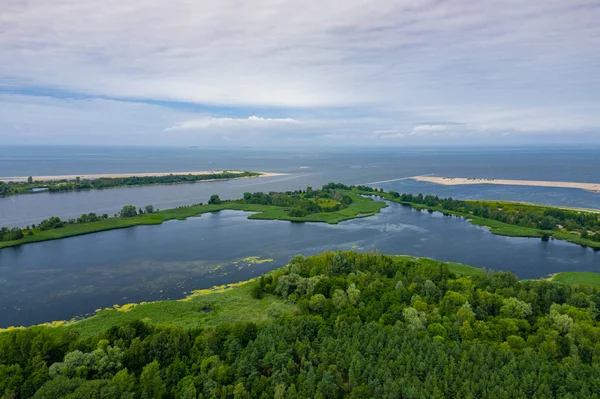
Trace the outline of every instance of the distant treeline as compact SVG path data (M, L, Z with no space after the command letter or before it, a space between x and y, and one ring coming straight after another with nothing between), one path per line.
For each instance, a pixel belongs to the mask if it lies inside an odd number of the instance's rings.
M73 180L37 181L32 177L26 182L0 182L0 196L30 193L34 193L33 189L38 188L45 188L50 192L59 192L79 190L100 189L127 186L138 186L164 184L191 183L203 181L249 177L260 176L261 174L257 172L245 171L228 171L219 173L176 175L173 174L161 176L132 176L128 177L84 179L77 178Z
M27 226L23 229L18 227L9 228L5 227L0 227L0 241L9 241L22 239L27 235L33 235L37 232L62 228L67 225L82 224L97 222L110 218L108 214L97 215L96 213L91 213L87 214L83 214L78 218L72 218L67 220L63 220L57 216L53 216L47 219L42 220L38 225L34 224ZM155 212L153 205L148 205L144 208L137 209L131 205L127 205L122 208L120 212L113 216L123 218L132 217L141 214Z
M289 265L251 283L253 297L295 304L299 309L296 315L275 316L265 322L240 321L203 328L194 328L137 320L112 327L84 339L73 328L39 327L0 333L0 394L7 398L214 398L249 399L272 398L290 399L435 398L597 398L600 385L600 295L597 290L546 281L519 281L512 273L475 273L471 276L455 275L444 263L367 253L337 252L308 257L296 256Z

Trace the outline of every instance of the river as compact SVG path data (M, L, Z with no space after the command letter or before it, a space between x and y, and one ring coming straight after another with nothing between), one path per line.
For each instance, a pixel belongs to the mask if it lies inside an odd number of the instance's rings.
M8 248L0 250L0 328L12 325L29 325L54 320L61 320L92 313L96 309L124 303L174 298L180 298L192 290L248 279L283 265L296 254L310 255L327 250L377 250L383 253L431 257L439 260L459 262L488 269L511 271L521 278L538 278L562 271L600 271L600 252L559 241L542 242L538 239L497 236L460 218L420 212L391 202L381 213L371 217L343 222L337 225L248 220L248 212L224 211L182 221L169 221L162 225L142 226ZM254 256L273 261L258 263L248 258Z

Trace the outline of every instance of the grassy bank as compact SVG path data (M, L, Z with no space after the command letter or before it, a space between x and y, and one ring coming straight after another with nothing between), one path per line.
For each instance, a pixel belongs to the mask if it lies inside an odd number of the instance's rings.
M114 305L113 308L97 309L95 315L78 321L58 321L41 324L40 326L62 327L74 330L83 338L94 336L114 326L119 326L136 320L140 320L156 325L176 325L189 329L215 326L223 322L229 323L242 322L259 322L278 317L285 314L296 314L299 310L297 304L284 300L279 296L267 294L259 300L250 293L254 286L259 284L255 278L250 280L199 290L182 299ZM447 267L450 272L458 276L481 277L487 273L483 269L455 262L442 262L427 258L418 258L406 255L394 255L390 257L415 262L424 268ZM553 275L549 280L568 285L583 286L593 288L600 288L600 273L586 272L564 272ZM14 328L0 329L0 333Z
M323 222L333 224L353 218L371 216L387 205L380 201L374 201L351 192L347 192L353 201L348 207L334 212L326 212L314 213L299 217L293 217L288 214L289 208L270 205L250 204L241 203L236 201L228 201L217 204L197 205L158 211L159 212L141 214L126 218L114 217L91 223L68 224L63 227L44 231L37 231L32 235L25 235L22 239L9 241L0 241L0 249L30 243L46 241L116 229L127 228L133 226L159 224L174 219L183 220L189 217L200 216L205 213L226 210L232 210L254 212L248 219L279 220L295 222Z
M213 326L223 322L232 323L239 321L250 322L259 322L285 314L293 314L298 310L296 305L282 300L272 295L267 295L260 299L252 298L250 291L255 281L250 280L245 282L196 291L191 295L181 300L169 300L139 304L128 304L98 311L95 316L73 323L68 327L77 331L82 338L95 335L111 327L121 325L134 320L141 320L154 324L162 324L177 325L186 328L197 328Z
M115 304L112 308L98 309L95 315L78 321L58 321L46 323L39 326L64 327L75 330L81 338L94 336L114 326L119 326L135 320L140 320L157 325L177 325L188 329L215 326L222 322L233 323L238 321L247 322L258 322L278 317L284 314L295 314L299 310L297 305L274 295L266 295L260 299L254 298L251 294L252 287L258 284L256 278L246 281L194 291L191 295L179 300L167 300L126 304ZM417 258L406 255L395 255L391 257L417 262L426 267L445 265L449 271L458 275L469 276L483 275L484 271L475 267L453 262L441 262L428 258Z
M196 291L191 295L181 300L169 300L139 304L128 304L98 311L96 315L69 325L73 329L83 338L95 335L110 328L135 320L141 320L155 324L164 324L179 325L185 328L196 328L214 326L222 322L233 323L237 321L256 322L267 320L285 314L294 314L298 312L297 304L283 300L279 296L267 295L261 299L252 298L251 292L252 286L259 283L255 280L245 282ZM553 275L551 280L570 286L574 285L600 289L600 273L586 272L564 272ZM427 258L418 258L398 254L396 257L412 260L424 266L445 265L453 274L471 277L481 276L486 272L479 268L455 262L441 262Z
M596 288L600 288L600 273L588 272L563 272L552 275L552 281L557 281L569 285L580 285L588 287Z

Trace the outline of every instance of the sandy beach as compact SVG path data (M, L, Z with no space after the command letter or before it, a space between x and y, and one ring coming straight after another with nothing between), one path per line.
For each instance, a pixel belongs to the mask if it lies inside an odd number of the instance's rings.
M575 188L600 193L600 183L561 182L557 181L544 181L522 180L492 179L468 178L435 177L433 176L414 176L414 180L446 185L462 185L485 184L512 185L550 187Z
M38 176L32 176L35 181L46 181L69 180L74 180L78 177L81 179L116 178L132 177L137 176L157 176L180 175L186 175L190 174L195 175L217 174L225 172L238 173L244 173L241 171L193 171L189 172L167 172L145 173L133 173L111 174L92 174L70 175ZM0 181L7 182L26 182L28 178L27 176L21 176L19 177L1 177ZM262 174L256 177L267 177L283 175L283 173L257 172Z

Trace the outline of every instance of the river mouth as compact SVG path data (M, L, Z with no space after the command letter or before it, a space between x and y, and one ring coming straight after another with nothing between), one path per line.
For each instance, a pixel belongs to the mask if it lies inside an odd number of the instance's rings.
M223 211L181 221L170 221L161 225L139 226L0 250L0 327L36 324L53 320L65 320L91 314L97 309L125 303L183 298L193 290L246 280L284 265L296 254L310 255L329 250L356 250L429 257L437 260L458 262L489 269L511 271L521 278L541 278L553 273L568 271L600 271L600 253L576 245L558 241L543 242L539 239L496 236L460 218L419 211L393 202L377 214L332 225L321 223L292 223L264 220L248 220L248 213L237 211Z

